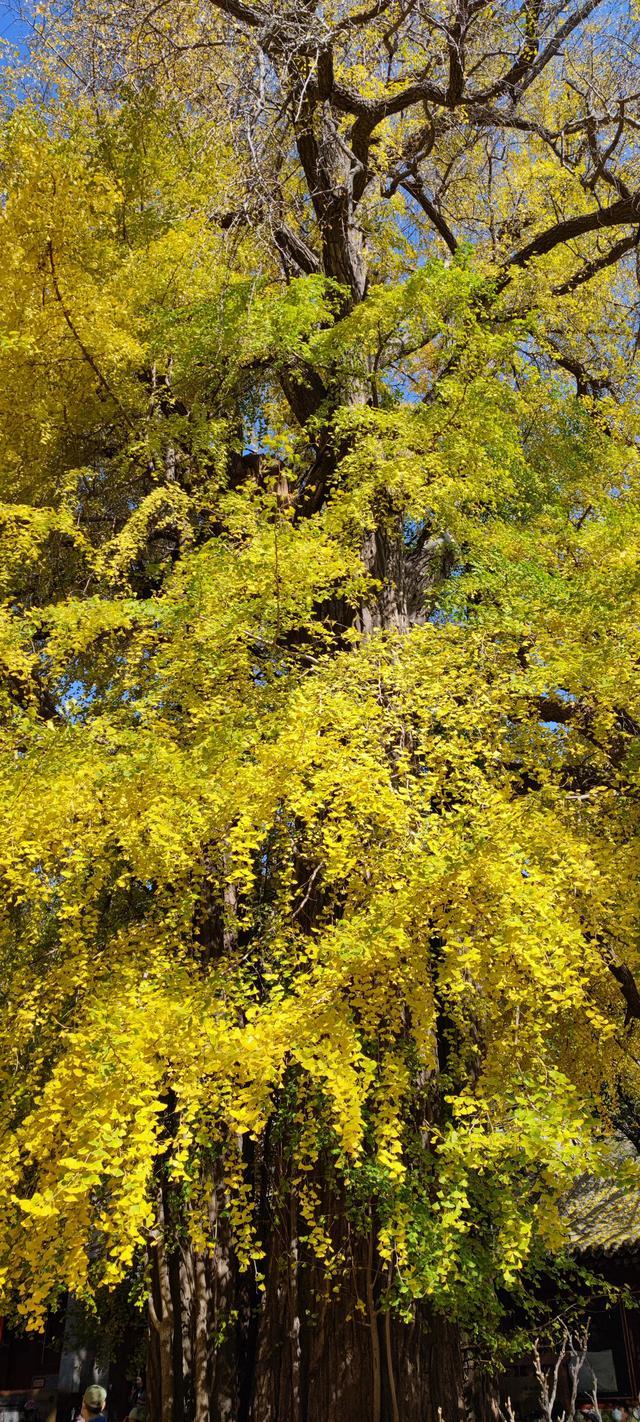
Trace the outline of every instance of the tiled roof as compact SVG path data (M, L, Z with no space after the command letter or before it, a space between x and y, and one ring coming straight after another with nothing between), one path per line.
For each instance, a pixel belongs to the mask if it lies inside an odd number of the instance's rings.
M611 1176L607 1178L583 1175L567 1198L564 1214L569 1226L569 1238L572 1252L611 1255L640 1249L640 1162L634 1148L625 1140L618 1140L611 1152Z

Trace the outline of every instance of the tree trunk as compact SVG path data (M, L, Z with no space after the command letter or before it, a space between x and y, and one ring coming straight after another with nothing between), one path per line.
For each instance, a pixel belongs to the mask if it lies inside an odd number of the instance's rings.
M157 1194L157 1240L151 1250L151 1285L148 1298L148 1309L150 1324L150 1348L151 1356L148 1370L153 1380L155 1395L151 1401L155 1411L155 1422L178 1422L175 1413L175 1377L178 1352L174 1345L174 1309L165 1237L165 1204L163 1188L159 1186Z
M207 1261L200 1255L195 1257L195 1302L194 1357L194 1422L210 1422L209 1345L209 1302L210 1292L207 1275Z
M175 1358L173 1344L173 1328L170 1316L157 1313L153 1298L154 1288L149 1297L150 1332L149 1349L150 1356L147 1370L150 1378L150 1400L154 1422L175 1422L174 1409L174 1378Z
M376 1305L374 1282L375 1252L373 1227L371 1225L367 1249L366 1293L370 1343L372 1375L372 1401L371 1416L372 1422L381 1422L382 1390L380 1341L378 1327L378 1311Z
M179 1385L173 1376L178 1350L172 1344L172 1325L163 1312L170 1300L166 1262L161 1247L156 1253L154 1292L162 1311L152 1303L148 1372L148 1422L209 1422L440 1422L493 1422L490 1395L464 1357L459 1328L420 1305L409 1323L383 1307L388 1270L377 1257L373 1232L355 1240L342 1202L332 1199L333 1242L347 1261L341 1274L332 1277L298 1240L297 1201L273 1173L267 1233L263 1292L237 1270L221 1227L213 1258L192 1257L185 1266L185 1276L192 1280L188 1307L182 1309L182 1354Z

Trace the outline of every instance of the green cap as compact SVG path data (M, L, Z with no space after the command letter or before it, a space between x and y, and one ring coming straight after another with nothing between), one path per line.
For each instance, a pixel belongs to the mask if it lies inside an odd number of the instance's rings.
M105 1389L101 1385L94 1384L87 1388L84 1394L83 1401L86 1406L93 1412L101 1412L106 1402L107 1394Z

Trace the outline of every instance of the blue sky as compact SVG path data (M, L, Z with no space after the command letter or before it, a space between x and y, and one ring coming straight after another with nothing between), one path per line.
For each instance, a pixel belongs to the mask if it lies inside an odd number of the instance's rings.
M0 39L11 42L20 46L28 31L28 25L20 18L19 11L20 7L16 0L0 0Z

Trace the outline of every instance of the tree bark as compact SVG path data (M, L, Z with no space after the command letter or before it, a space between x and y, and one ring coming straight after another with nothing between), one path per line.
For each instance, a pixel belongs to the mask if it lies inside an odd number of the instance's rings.
M195 1320L194 1361L194 1422L210 1422L209 1345L209 1302L210 1292L207 1275L207 1261L199 1254L195 1259Z
M175 1365L173 1304L163 1231L164 1225L164 1206L161 1189L158 1193L158 1217L159 1237L151 1256L151 1270L152 1276L148 1304L151 1334L155 1335L152 1347L155 1358L150 1360L149 1372L156 1378L156 1395L152 1402L155 1412L155 1422L176 1422L174 1414L174 1373Z
M388 1272L378 1257L372 1229L366 1238L354 1236L343 1200L326 1198L331 1210L333 1243L346 1262L341 1273L331 1277L298 1238L298 1208L295 1193L282 1186L272 1159L264 1268L264 1288L260 1293L238 1269L225 1238L221 1219L215 1251L208 1257L193 1255L183 1262L184 1284L181 1331L172 1315L168 1265L162 1245L154 1250L147 1384L149 1422L247 1422L440 1422L493 1422L492 1393L465 1355L459 1327L418 1304L411 1323L382 1310ZM176 1388L174 1332L181 1341L180 1383Z

